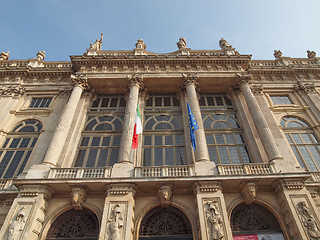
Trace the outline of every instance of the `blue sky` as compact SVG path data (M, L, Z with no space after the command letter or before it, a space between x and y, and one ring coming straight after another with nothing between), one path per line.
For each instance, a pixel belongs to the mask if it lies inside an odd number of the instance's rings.
M34 58L39 50L46 50L46 61L70 60L69 55L82 55L91 44L104 32L103 50L129 50L134 48L137 39L143 38L147 46L147 50L159 53L172 52L177 50L176 43L180 37L186 38L188 47L192 49L219 49L218 41L222 36L242 54L252 54L252 59L274 59L273 52L277 48L283 52L283 56L294 57L306 57L306 50L314 50L320 57L320 0L270 0L266 1L258 0L232 0L228 1L202 0L186 0L182 1L174 0L78 0L0 0L0 6L2 18L0 22L0 51L10 51L10 59L23 59Z

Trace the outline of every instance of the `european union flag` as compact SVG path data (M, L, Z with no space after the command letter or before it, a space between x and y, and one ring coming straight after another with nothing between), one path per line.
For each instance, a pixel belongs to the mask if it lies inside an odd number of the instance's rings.
M190 107L188 103L187 101L188 117L190 131L190 135L192 146L195 152L196 147L195 130L197 130L199 128L197 123L192 112Z

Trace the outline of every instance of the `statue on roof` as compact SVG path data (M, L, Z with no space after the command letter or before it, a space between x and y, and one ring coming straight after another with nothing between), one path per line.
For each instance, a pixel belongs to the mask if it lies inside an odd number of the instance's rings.
M45 57L45 51L39 51L37 54L37 60L40 61L42 60L43 61Z
M223 38L222 37L219 41L219 45L222 51L223 50L230 50L232 49L232 45L231 45Z
M279 50L274 50L274 54L273 54L276 59L280 59L282 56L282 52Z
M308 58L316 58L316 52L308 50L307 49L307 54Z
M8 60L10 56L9 53L11 52L8 51L6 52L1 52L0 56L0 60Z
M146 45L143 40L144 39L138 39L136 45L135 43L136 49L144 49L142 50L146 49Z
M179 42L177 42L177 45L179 49L184 48L188 47L187 46L187 44L186 39L181 37L180 39L179 37Z
M101 46L103 41L103 33L101 33L101 37L99 41L99 39L95 39L97 40L92 44L91 43L89 49L93 49L99 51L101 50Z

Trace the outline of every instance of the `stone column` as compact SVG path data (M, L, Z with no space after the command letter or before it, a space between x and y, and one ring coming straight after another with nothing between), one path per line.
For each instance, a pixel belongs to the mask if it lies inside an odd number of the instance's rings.
M226 205L222 191L221 187L221 183L217 181L203 181L195 184L194 189L194 193L196 198L197 212L198 210L199 231L200 239L204 240L219 239L232 240L233 238L227 212ZM213 226L212 221L218 222L219 226L218 228L217 225ZM215 236L219 236L219 238L215 238L211 235L215 233Z
M133 164L133 159L130 159L130 154L132 147L132 141L135 121L137 105L139 96L139 89L143 87L143 75L128 75L129 84L130 90L128 99L126 107L124 122L121 140L119 155L119 163L128 163Z
M49 164L55 167L58 161L64 145L70 129L72 121L74 117L77 106L83 91L89 89L87 78L82 76L72 76L72 80L75 85L70 97L61 116L60 120L55 132L43 161L42 164Z
M249 83L252 77L251 75L244 75L238 74L238 78L240 82L240 88L245 97L249 110L257 130L261 140L263 144L269 160L270 161L282 158L277 145L271 131L265 118L260 108L258 103L253 94L250 88Z
M47 202L51 197L53 190L48 187L33 185L20 186L20 191L18 197L14 201L8 213L0 232L0 239L8 239L10 234L10 239L23 239L36 240L40 238L40 234L42 229L42 225L45 219L45 215L47 211Z
M133 184L112 184L107 186L107 195L104 206L100 232L99 236L99 240L107 240L111 239L126 240L133 240L134 218L134 196L135 192Z
M319 213L311 196L309 192L306 188L304 184L304 177L298 178L286 179L280 180L274 184L275 192L277 193L278 199L286 224L289 229L290 239L300 240L309 239L319 239L320 235L320 222Z

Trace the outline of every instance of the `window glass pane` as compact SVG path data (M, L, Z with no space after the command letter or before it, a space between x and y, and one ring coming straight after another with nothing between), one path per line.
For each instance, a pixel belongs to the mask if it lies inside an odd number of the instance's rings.
M300 134L301 138L302 138L304 143L312 143L312 141L308 134Z
M86 167L95 167L95 163L97 154L97 150L93 149L95 150L91 149L89 152L88 161L87 159Z
M216 163L217 164L219 164L218 157L217 158L216 148L214 147L208 147L209 154L210 158L210 160Z
M2 147L3 148L5 148L7 145L10 139L8 138L7 138Z
M99 105L99 101L100 103L101 98L99 98L92 103L92 107L98 107Z
M173 145L173 136L165 136L165 145Z
M109 166L113 166L114 164L118 162L119 149L112 149L110 160Z
M305 146L298 146L298 149L302 157L306 163L306 166L307 164L309 170L312 171L318 171L310 155Z
M225 136L227 143L228 144L234 144L235 143L234 140L233 135L227 134Z
M3 158L2 159L0 163L0 176L2 179L2 176L5 170L8 165L8 164L12 157L14 153L14 151L7 151Z
M162 98L160 97L156 97L155 100L155 106L162 106Z
M162 136L155 136L155 145L160 146L158 145L163 145L162 140Z
M177 135L179 136L175 136L175 145L178 146L184 145L184 139L182 135Z
M22 159L24 152L25 151L16 151L10 164L9 167L6 172L4 176L4 178L10 178L14 177L14 174L17 169L17 168L19 164Z
M214 144L214 141L212 135L207 135L206 133L206 140L207 144Z
M78 157L77 155L76 165L74 166L79 167L83 166L83 164L85 157L86 150L79 150Z
M174 165L174 161L173 148L166 148L165 151L165 164L168 165Z
M217 106L220 106L224 105L222 99L222 97L217 97L215 98Z
M120 98L119 108L120 107L126 107L126 102L124 98Z
M154 155L155 155L154 157L155 161L154 164L155 166L159 166L163 165L163 149L161 148L155 148L154 151L155 152Z
M236 142L237 143L239 144L244 143L243 137L239 134L235 134Z
M117 107L118 99L119 98L111 98L110 107Z
M207 97L207 102L208 106L215 106L214 100L213 97Z
M110 141L111 137L103 137L102 144L102 146L109 146L110 145Z
M108 157L108 151L110 150L106 149L102 149L101 148L100 153L98 158L97 167L104 167L106 166L106 162Z
M290 134L286 134L287 139L289 143L293 143L293 141L291 139Z
M144 149L144 157L143 166L152 166L151 161L151 149Z
M227 148L223 146L219 147L218 146L219 155L221 162L221 163L225 164L230 163L227 151Z
M121 137L117 136L114 136L113 141L113 146L120 146L120 143Z
M23 161L23 162L19 168L19 170L17 174L17 176L21 174L24 169L25 166L32 152L33 151L28 151Z
M318 165L316 166L320 166L320 158L319 153L316 148L315 146L311 145L312 146L308 146L308 150L309 150L314 160L314 162Z
M13 139L9 147L10 148L17 148L19 143L21 139Z
M151 136L144 136L144 145L150 146L152 143L151 142L151 138L152 140Z
M164 106L171 106L171 102L170 99L172 98L168 97L164 97Z
M183 165L188 164L185 161L185 159L184 148L176 148L176 159L177 163L175 164L179 165Z
M228 148L231 159L232 164L239 164L241 163L239 155L236 147L230 146Z
M217 135L219 134L215 135L217 144L225 144L224 140L223 135Z
M81 146L88 146L89 138L90 137L85 137L82 139Z
M299 135L300 134L291 134L291 138L292 137L294 142L297 143L302 143L302 141Z
M91 145L94 146L99 146L100 138L101 137L93 137Z
M242 157L243 163L249 163L250 161L248 153L246 147L242 146L239 147L241 156Z
M179 100L177 98L173 97L173 106L180 106Z
M101 107L108 107L109 99L110 98L103 98L101 102Z
M22 139L22 143L21 141L19 148L24 148L28 147L28 145L31 139L29 138L26 138Z
M292 146L292 149L301 167L306 168L307 168L298 151L296 147L294 146Z

